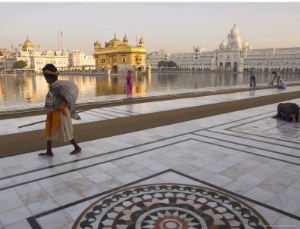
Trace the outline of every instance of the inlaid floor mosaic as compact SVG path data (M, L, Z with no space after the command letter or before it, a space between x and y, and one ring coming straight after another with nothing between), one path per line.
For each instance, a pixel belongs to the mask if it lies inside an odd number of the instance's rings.
M119 228L134 229L150 228L163 229L189 229L212 228L218 229L225 228L271 228L266 220L254 209L243 201L235 197L210 188L180 184L153 184L123 189L106 196L89 206L75 223L72 229L87 228L99 228L115 229Z

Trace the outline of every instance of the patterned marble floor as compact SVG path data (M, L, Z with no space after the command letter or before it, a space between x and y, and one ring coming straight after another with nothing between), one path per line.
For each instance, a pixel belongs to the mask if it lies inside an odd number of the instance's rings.
M37 157L39 151L0 159L0 229L18 229L41 228L45 229L84 228L159 228L167 229L204 228L300 228L300 123L290 123L270 118L276 111L277 103L264 106L165 126L81 143L83 150L79 155L69 155L72 146L54 148L54 158ZM97 109L81 113L82 120L73 123L89 122L193 106L215 103L290 91L300 91L300 86L293 86L286 90L268 89L263 90L176 100L146 103ZM33 122L43 120L44 116L6 120L0 120L0 135L43 128L43 124L21 128L17 127ZM290 101L300 104L300 98Z

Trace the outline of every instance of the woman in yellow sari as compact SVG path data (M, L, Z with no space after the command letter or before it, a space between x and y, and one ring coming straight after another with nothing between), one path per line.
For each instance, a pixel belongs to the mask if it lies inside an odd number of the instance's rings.
M75 154L81 152L81 147L74 141L73 134L72 117L76 119L80 119L80 118L74 109L74 106L78 96L78 88L76 84L72 81L68 81L58 80L59 73L56 67L52 64L47 64L42 70L47 83L49 84L49 91L46 97L45 108L47 112L46 126L47 148L46 153L40 153L39 156L53 156L52 147L52 141L55 140L65 142L69 141L74 147L74 150L69 154Z

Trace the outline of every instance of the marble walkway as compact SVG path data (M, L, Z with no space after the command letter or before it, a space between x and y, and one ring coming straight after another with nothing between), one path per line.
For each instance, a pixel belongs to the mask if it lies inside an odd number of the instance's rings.
M90 228L160 228L164 229L207 228L300 228L300 123L291 123L270 118L276 111L277 103L264 106L175 124L81 143L82 152L76 155L69 155L72 146L53 148L54 157L38 157L37 154L45 151L38 151L0 159L0 229L29 229L36 228L51 229ZM300 90L300 86L293 86L284 91L273 88L219 95L126 105L94 109L80 114L82 119L73 124L138 115L148 113L229 101ZM31 131L44 128L44 123L22 128L17 128L22 125L44 120L44 116L0 120L0 135ZM286 102L300 103L300 98Z

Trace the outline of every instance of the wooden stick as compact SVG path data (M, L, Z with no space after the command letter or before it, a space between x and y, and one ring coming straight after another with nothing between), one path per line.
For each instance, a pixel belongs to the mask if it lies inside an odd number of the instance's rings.
M20 128L21 128L33 125L44 122L46 122L46 120L42 120L44 121L40 121L29 124L24 125L17 127ZM95 107L92 108L78 111L75 112L79 113L89 110L95 109ZM108 103L105 103L101 105L103 106L99 106L96 108L101 108L101 107L106 105L110 103L109 101Z
M17 128L22 128L28 126L34 125L39 123L46 122L46 120L42 120L42 121L35 122L33 123L20 126Z
M40 121L28 124L20 126L17 128L21 128L25 127L30 126L41 123L46 122L46 120L41 120L43 121ZM77 113L80 113L85 111L87 110L80 110L82 111L77 111ZM86 109L89 110L91 109Z

